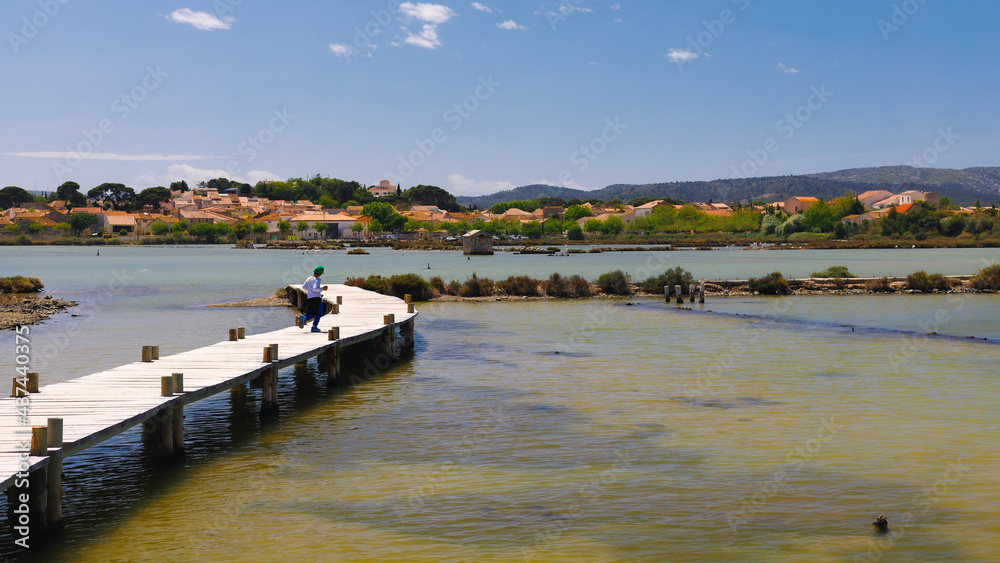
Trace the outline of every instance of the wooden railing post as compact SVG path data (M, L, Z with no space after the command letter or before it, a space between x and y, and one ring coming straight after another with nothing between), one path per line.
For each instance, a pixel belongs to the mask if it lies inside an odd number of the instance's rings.
M62 515L62 472L63 418L48 418L47 423L47 438L50 461L47 467L46 518L49 529L57 532L63 528Z
M184 407L182 402L178 401L173 408L172 417L172 430L173 452L175 456L182 456L185 454L184 439ZM173 389L172 390L174 394L184 394L183 379L183 373L173 373L172 376Z

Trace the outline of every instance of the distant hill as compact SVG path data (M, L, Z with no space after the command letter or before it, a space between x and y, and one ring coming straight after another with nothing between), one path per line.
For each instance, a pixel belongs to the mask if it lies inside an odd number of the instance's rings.
M567 201L574 199L584 200L594 198L605 200L619 199L626 202L640 197L673 198L687 201L748 202L762 200L767 202L780 201L792 196L810 196L828 199L839 197L848 192L858 194L869 190L882 189L897 192L913 189L938 192L960 205L970 205L978 199L986 205L1000 201L1000 168L973 168L959 170L915 168L907 166L864 168L808 175L646 184L614 184L598 190L588 191L544 185L530 185L482 196L457 198L460 205L475 205L485 209L498 202L536 199L540 197L559 197Z

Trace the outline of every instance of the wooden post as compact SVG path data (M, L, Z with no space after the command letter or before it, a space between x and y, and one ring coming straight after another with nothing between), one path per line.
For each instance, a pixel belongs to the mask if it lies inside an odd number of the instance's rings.
M271 346L265 346L263 349L263 363L270 363L275 360L272 357L272 350Z
M151 351L151 358L154 362L155 361L159 359L159 347L158 345L154 345L150 347Z
M384 315L384 324L393 324L395 323L394 314L388 314Z
M670 289L669 285L665 285L664 288L665 303L669 303L670 299Z
M332 327L328 332L328 340L333 341L340 339L340 327Z
M337 297L336 295L336 302L338 305L342 305L343 303L343 296L338 295Z
M237 338L240 339L245 339L246 337L246 331L245 327L238 327L237 330Z
M275 415L278 411L277 394L277 382L278 366L277 362L272 362L269 370L261 375L262 386L261 416L266 417Z
M706 281L702 280L699 285L699 303L704 303L705 301L705 282Z
M327 386L333 386L340 378L341 369L340 354L340 343L336 343L327 350L327 375L328 373Z
M184 427L183 423L184 415L184 406L179 400L173 408L172 417L172 440L173 452L175 456L184 456ZM173 387L174 394L183 394L183 373L172 373Z
M39 372L29 372L27 375L27 386L26 388L28 393L39 393Z
M414 319L411 319L402 324L400 330L403 341L403 345L407 348L414 348Z
M173 380L172 376L161 376L161 396L168 397L173 395Z
M279 358L278 353L278 344L274 343L275 344L270 344L271 352L271 357L273 362L277 362Z
M238 339L238 332L236 328L232 328L230 329L229 330L229 341L237 341Z
M29 475L29 515L32 529L36 527L41 530L45 530L46 526L47 505L48 475L47 470L38 470ZM48 455L48 426L33 426L32 431L29 455L39 457Z
M57 531L61 530L63 526L62 519L62 460L63 430L63 418L48 418L47 435L50 461L47 467L46 518L50 530Z
M144 345L142 348L142 362L149 363L147 362L152 362L152 347Z
M407 313L411 314L415 312L415 307L413 303L408 303L407 306Z
M679 285L675 285L676 299L676 303L680 304L683 303L682 289L682 285L677 284Z
M694 303L695 301L695 284L691 283L689 286L689 297L690 303Z
M340 312L340 305L335 303L333 304L332 305L332 314L339 314Z
M404 294L404 302L408 304L411 303L412 303L412 294Z
M168 455L172 454L174 442L173 435L173 407L168 406L159 412L159 422L161 442L160 443L160 449L163 454Z

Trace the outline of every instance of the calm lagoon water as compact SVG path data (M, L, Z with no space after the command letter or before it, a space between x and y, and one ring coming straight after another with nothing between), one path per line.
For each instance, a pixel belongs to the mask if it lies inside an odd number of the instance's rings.
M717 299L687 312L656 300L543 301L418 304L416 349L383 375L364 385L327 390L312 363L281 373L281 418L263 425L256 419L259 391L224 393L187 411L187 460L159 467L132 431L66 462L66 535L22 559L38 561L240 561L309 560L366 561L1000 561L1000 434L997 429L997 295ZM231 325L259 333L288 325L287 310L205 309L205 304L265 295L287 282L301 281L316 262L326 265L329 283L350 275L429 272L460 281L473 272L490 277L579 273L589 278L620 267L638 277L677 265L705 278L740 278L779 270L792 277L841 263L860 275L902 275L917 270L972 274L993 257L993 250L803 251L736 251L602 254L559 257L498 255L467 260L459 254L379 251L365 257L217 248L101 248L8 249L0 248L0 273L39 276L54 295L80 301L77 319L64 314L32 329L33 353L44 384L136 360L141 344L160 344L163 355L222 340ZM12 372L12 337L0 335L0 366ZM870 523L880 513L888 516L895 535L874 536ZM364 373L364 362L346 364L347 373ZM3 529L4 553L12 553L10 530ZM931 331L957 338L923 336Z

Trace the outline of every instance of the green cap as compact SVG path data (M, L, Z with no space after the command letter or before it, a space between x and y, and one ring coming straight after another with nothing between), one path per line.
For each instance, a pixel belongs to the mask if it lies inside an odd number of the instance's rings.
M323 266L316 266L314 269L314 273L317 274L321 275L323 274L325 270L324 270Z

